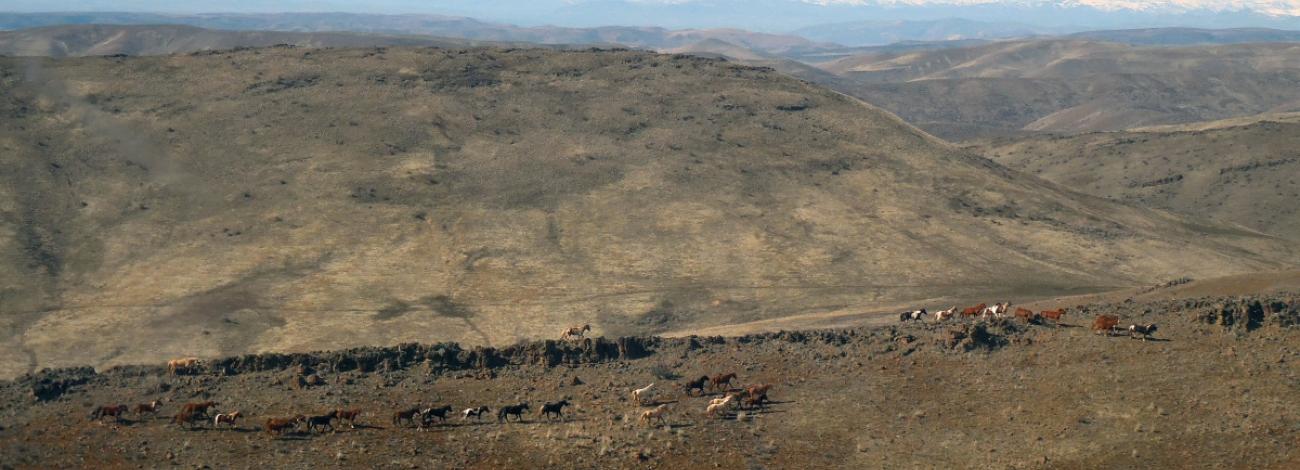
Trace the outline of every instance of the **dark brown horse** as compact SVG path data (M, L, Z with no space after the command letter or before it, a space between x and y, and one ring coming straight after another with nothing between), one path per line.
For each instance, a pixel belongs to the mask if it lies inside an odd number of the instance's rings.
M694 380L686 382L683 387L687 395L693 395L692 391L698 390L702 394L705 390L709 382L710 377L706 375Z
M122 417L129 409L126 405L112 405L110 406L101 406L92 411L90 418L92 420L96 420L108 417L114 418L114 421L121 421Z
M715 390L725 390L722 386L730 387L731 380L737 378L737 374L733 372L733 373L718 374L710 378L710 387Z

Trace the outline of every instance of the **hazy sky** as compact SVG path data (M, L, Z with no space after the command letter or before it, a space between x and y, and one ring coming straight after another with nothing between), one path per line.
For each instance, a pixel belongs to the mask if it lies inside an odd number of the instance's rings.
M727 26L768 31L787 31L810 25L855 21L927 20L961 18L990 22L1014 22L1042 26L1108 28L1163 26L1229 27L1256 26L1296 29L1300 23L1300 0L367 0L0 0L0 12L103 11L183 13L351 12L392 14L409 13L467 16L490 21L527 25L595 26L602 25L650 25L674 28Z

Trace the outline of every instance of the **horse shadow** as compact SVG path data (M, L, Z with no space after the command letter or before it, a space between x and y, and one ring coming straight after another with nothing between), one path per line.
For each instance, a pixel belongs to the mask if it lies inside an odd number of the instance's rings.
M641 403L641 406L650 407L657 407L662 405L679 403L680 400L664 400L657 399L653 400L647 401Z
M382 430L387 428L380 426L364 424L355 424L353 428L348 429L363 430Z

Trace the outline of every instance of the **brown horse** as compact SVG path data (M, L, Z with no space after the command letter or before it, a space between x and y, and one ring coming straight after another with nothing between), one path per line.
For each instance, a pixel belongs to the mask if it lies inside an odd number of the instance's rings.
M737 378L737 374L733 372L733 373L718 374L710 378L710 387L715 390L726 390L721 387L725 386L730 387L731 380Z
M1095 318L1092 328L1093 332L1099 334L1103 333L1109 336L1114 328L1118 325L1119 317L1110 315L1100 315Z
M109 406L101 406L92 411L90 418L92 420L97 420L106 417L110 417L114 418L114 421L121 421L122 417L129 409L126 405L113 405Z
M402 410L395 412L393 416L392 423L395 426L399 425L404 421L415 424L415 416L421 415L422 409L418 407Z
M1059 328L1059 322L1066 312L1066 308L1059 308L1055 310L1045 310L1040 312L1040 314L1043 318L1052 319L1055 325Z
M214 401L204 401L206 402L188 403L182 406L181 413L195 413L200 414L206 417L209 409L219 404Z
M265 423L265 431L272 437L281 434L288 429L294 429L301 420L306 419L301 414L292 418L268 418Z
M347 421L351 429L355 429L356 420L362 414L362 410L358 408L352 409L339 409L334 412L334 416L341 421Z
M155 400L151 402L146 404L137 404L134 408L134 412L138 415L142 415L146 413L155 414L159 411L162 403L160 400Z
M987 308L987 303L982 303L976 306L966 308L961 311L961 318L970 317L975 317L981 315Z
M1019 307L1017 307L1014 314L1016 318L1020 319L1027 323L1033 323L1036 316L1032 311Z
M197 365L199 358L189 357L188 358L174 359L168 361L167 364L169 373L175 375L182 371L187 371Z

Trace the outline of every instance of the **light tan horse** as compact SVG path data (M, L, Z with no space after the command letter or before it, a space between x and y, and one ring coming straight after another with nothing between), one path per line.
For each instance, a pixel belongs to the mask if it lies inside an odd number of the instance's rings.
M657 419L660 424L666 424L665 418L664 416L668 409L668 404L662 404L653 409L642 412L639 419L640 422L649 424L652 419Z
M167 362L168 370L170 374L174 375L178 373L178 371L187 370L198 364L199 358L189 357L188 358L172 359Z
M563 330L561 336L561 340L582 339L585 333L591 330L591 326L589 324L585 324L579 327L570 327Z

